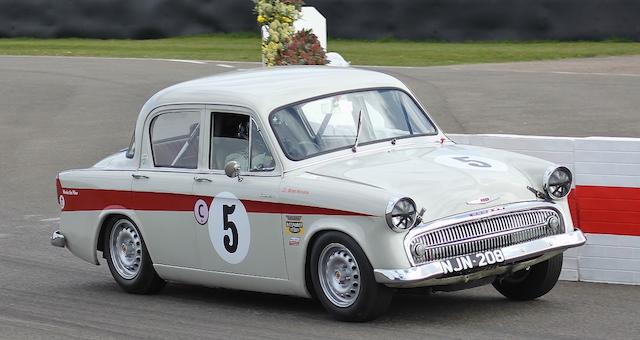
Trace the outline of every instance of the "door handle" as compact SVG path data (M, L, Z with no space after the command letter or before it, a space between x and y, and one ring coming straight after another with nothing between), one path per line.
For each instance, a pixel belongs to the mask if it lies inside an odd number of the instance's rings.
M132 177L135 179L149 179L149 177L145 175L137 174L132 174Z
M199 182L212 182L212 180L208 178L204 177L200 177L196 176L195 178L194 176L194 181Z

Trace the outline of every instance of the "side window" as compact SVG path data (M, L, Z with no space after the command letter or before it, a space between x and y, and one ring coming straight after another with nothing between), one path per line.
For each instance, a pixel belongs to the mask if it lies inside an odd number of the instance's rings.
M258 128L248 115L231 113L212 113L211 150L210 169L223 169L228 162L233 161L238 162L242 171L270 171L274 169L275 163Z
M249 152L249 116L241 114L227 113L213 113L212 116L211 150L210 169L223 169L228 162L235 161L239 163L242 171L247 171L249 164L248 158Z
M271 171L275 169L275 162L271 153L266 145L262 135L255 122L253 120L251 123L251 150L250 171Z
M196 111L189 112L170 112L159 115L153 119L150 130L152 151L154 163L155 167L167 167L196 169L198 162L199 142L200 120L200 112Z

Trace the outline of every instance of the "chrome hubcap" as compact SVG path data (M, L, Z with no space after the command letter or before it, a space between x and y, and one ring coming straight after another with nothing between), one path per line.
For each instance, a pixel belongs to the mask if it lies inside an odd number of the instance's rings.
M360 291L361 281L359 267L353 255L347 248L337 243L333 243L326 246L321 253L319 259L318 268L319 280L325 296L335 305L339 307L348 307L354 303L359 295Z
M112 228L110 236L110 256L115 269L120 276L125 279L132 279L136 277L140 271L142 255L142 244L138 232L132 224L127 220L119 220Z

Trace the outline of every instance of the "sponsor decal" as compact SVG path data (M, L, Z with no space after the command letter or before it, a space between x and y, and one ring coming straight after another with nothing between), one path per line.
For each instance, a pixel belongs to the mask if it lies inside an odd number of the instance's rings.
M299 246L301 238L299 237L291 237L288 242L289 246Z
M63 189L62 192L64 195L73 196L78 196L79 194L79 192L75 190L71 189Z
M194 207L194 215L195 219L198 224L203 225L207 224L209 217L209 209L207 203L202 199L198 199L195 204Z
M304 228L302 220L302 216L298 216L286 215L285 228L285 233L289 235L297 235L301 236L304 235Z
M210 239L214 248L220 257L225 261L231 264L238 264L244 260L249 250L251 238L251 231L249 219L245 206L236 196L229 192L221 192L214 197L209 211L208 226Z

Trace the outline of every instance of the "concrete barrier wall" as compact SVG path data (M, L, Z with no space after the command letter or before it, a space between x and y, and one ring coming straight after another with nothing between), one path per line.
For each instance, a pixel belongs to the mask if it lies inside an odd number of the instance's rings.
M569 167L575 175L575 187L569 196L574 224L587 233L587 242L586 246L566 251L561 279L582 281L630 284L640 285L640 138L620 138L598 137L579 138L506 135L453 135L449 138L459 143L497 148L526 154L544 159Z
M352 38L377 39L391 36L406 39L430 39L454 41L471 40L529 40L533 39L576 40L594 40L621 38L640 41L640 1L634 0L348 0L306 0L306 5L316 7L327 19L329 36L335 38ZM252 10L253 2L247 0L0 0L0 37L30 36L37 37L148 38L221 32L258 31Z

